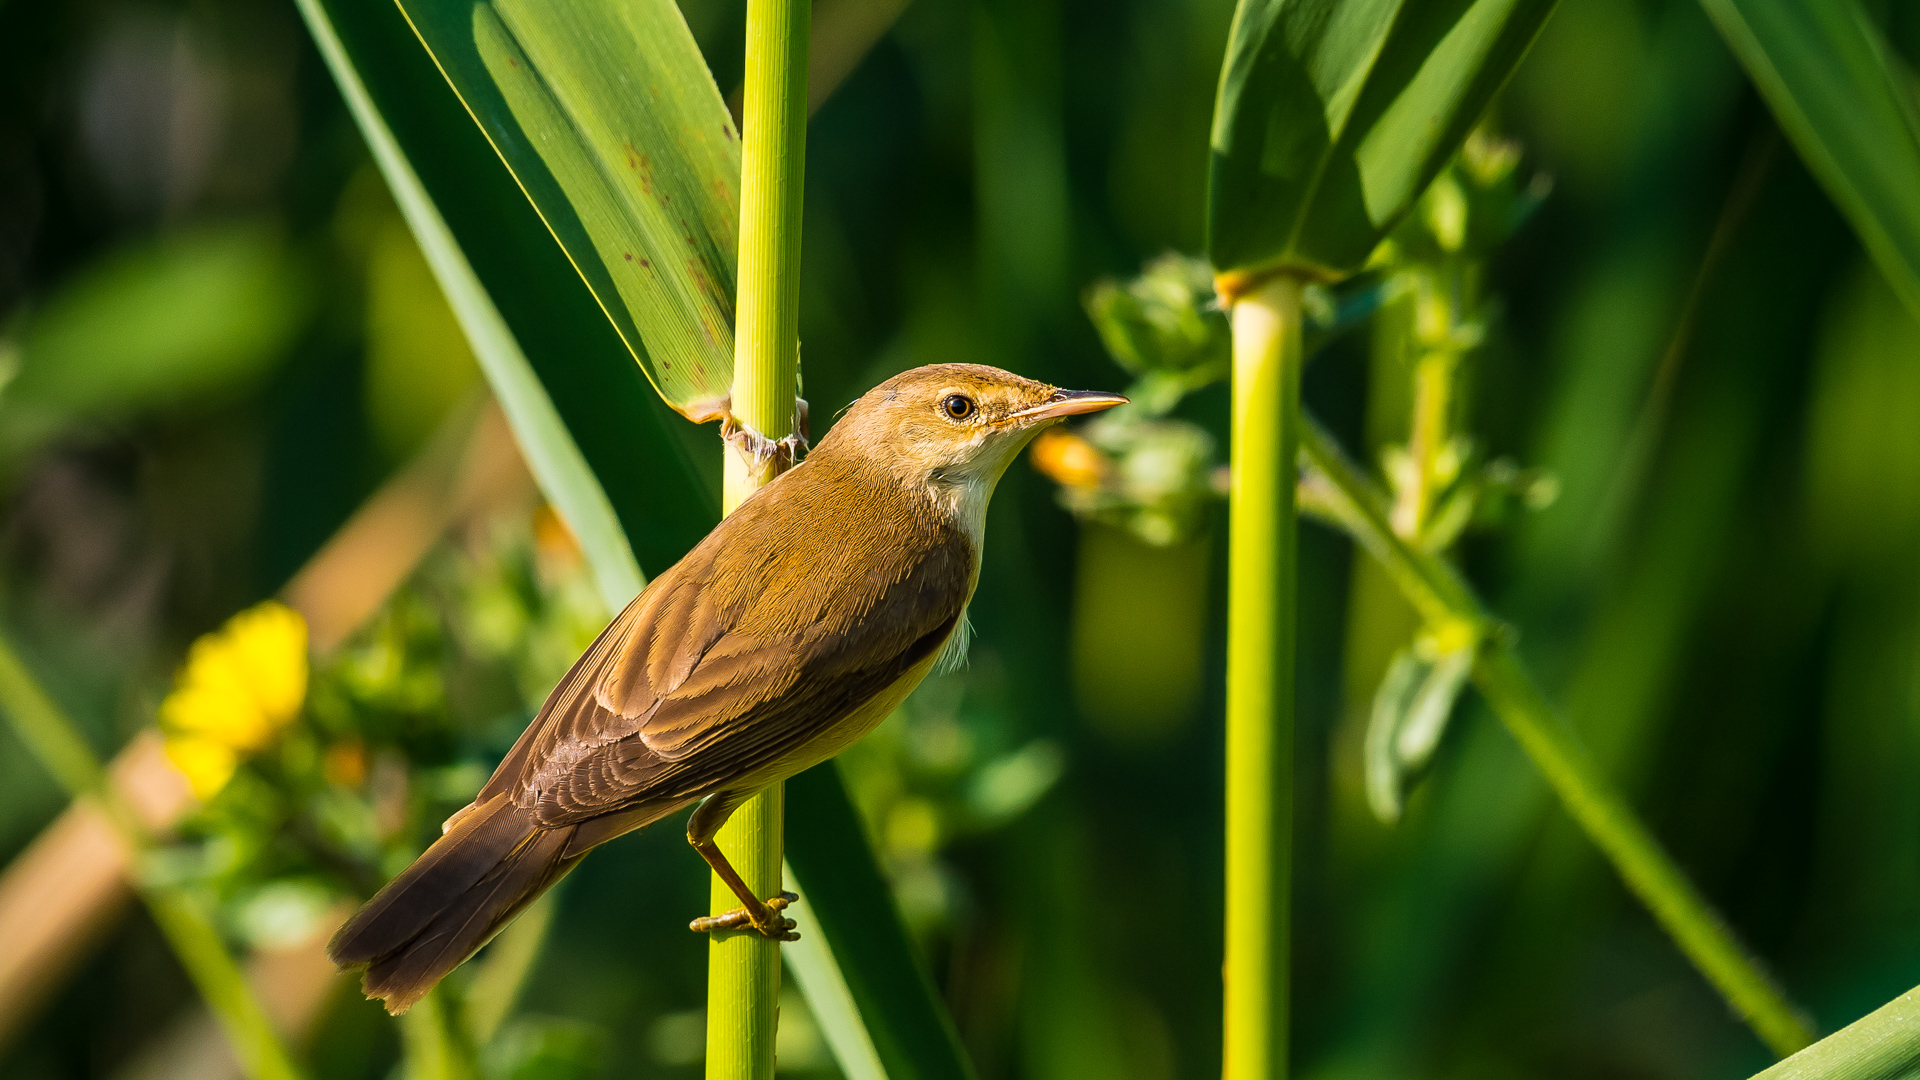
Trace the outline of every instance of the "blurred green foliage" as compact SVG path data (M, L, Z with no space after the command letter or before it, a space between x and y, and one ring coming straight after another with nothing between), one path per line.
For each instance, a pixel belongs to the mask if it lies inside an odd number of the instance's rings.
M1558 499L1453 546L1592 749L1731 922L1830 1031L1914 984L1920 966L1920 708L1912 691L1920 646L1913 323L1692 0L1564 0L1493 114L1555 186L1524 227L1480 258L1486 333L1462 369L1453 424L1483 464L1510 457L1557 479ZM424 419L376 420L370 388L451 385L383 381L372 370L369 249L339 239L365 151L291 10L250 0L130 8L98 3L0 6L0 315L20 384L0 390L9 457L0 525L0 613L103 753L145 723L190 639L282 583L387 472ZM913 906L926 955L984 1077L1159 1079L1218 1071L1219 508L1189 470L1182 541L1154 548L1120 525L1076 526L1046 478L1015 468L997 496L977 598L974 668L937 686L846 762L868 820ZM916 362L986 359L1066 386L1114 388L1125 381L1075 297L1084 285L1202 245L1208 126L1231 5L1221 0L1105 5L920 0L819 112L810 136L802 340L816 438L853 395ZM1304 534L1301 668L1296 1063L1304 1076L1743 1077L1766 1060L1560 816L1507 736L1465 698L1391 830L1368 805L1363 753L1375 689L1416 628L1402 602L1331 531ZM706 883L676 829L662 826L600 852L569 879L515 1015L490 1043L499 1063L594 1059L585 1075L695 1076L705 949L682 929ZM477 645L491 616L457 582L529 580L450 551L356 648L364 688L337 729L305 721L314 752L355 730L408 768L405 844L418 844L509 737L559 650L519 670ZM240 336L255 352L185 349L179 370L224 372L188 391L136 364L104 377L113 403L30 430L12 419L34 334L95 271L220 235L250 235L267 255L194 319L139 282L161 327ZM282 750L236 791L232 823L200 825L204 848L182 867L221 889L235 941L271 940L389 857L366 785L337 794ZM143 915L111 935L0 1060L7 1077L128 1076L189 1019L191 990ZM1407 437L1410 384L1368 334L1332 335L1307 373L1307 404L1370 464ZM385 1077L402 1053L392 1024L343 995L308 1051L315 1077ZM60 808L52 787L9 738L0 738L0 847L17 853ZM684 9L724 93L739 81L740 6L689 0ZM1215 385L1147 419L1182 422L1224 447L1225 395ZM1920 57L1920 18L1892 3L1873 15L1893 50ZM1382 306L1384 334L1402 299L1368 274L1324 309ZM379 682L376 638L416 650L418 687ZM1006 784L1032 805L1008 820L978 816L982 776ZM325 847L267 824L315 821L328 798L348 806ZM272 872L219 862L225 828L239 829ZM705 528L674 508L648 552ZM781 1054L793 1073L831 1073L817 1045ZM632 463L635 523L646 512L647 463ZM359 869L316 861L317 850L358 851ZM122 316L85 322L105 340Z
M469 802L551 687L598 631L606 616L573 549L538 551L527 522L500 524L461 547L442 548L354 639L314 668L304 714L182 828L183 845L168 854L173 872L217 894L240 940L255 947L299 942L338 902L363 898L406 865L438 834L440 821Z
M6 441L0 452L12 461L74 422L110 420L169 404L235 392L235 385L254 379L283 354L310 304L309 293L281 240L267 224L208 227L120 250L61 286L43 306L20 319L5 348L5 382L0 387L0 423Z

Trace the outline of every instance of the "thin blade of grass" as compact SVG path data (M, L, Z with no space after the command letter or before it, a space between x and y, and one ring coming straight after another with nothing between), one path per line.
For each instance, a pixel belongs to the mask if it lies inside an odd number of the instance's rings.
M803 925L803 935L818 932L829 944L839 972L795 970L803 991L818 980L845 985L849 998L808 993L808 1000L823 1030L832 1036L837 1028L858 1024L888 1077L898 1080L974 1080L975 1073L954 1026L914 948L837 767L828 762L792 777L786 784L789 815L807 825L789 834L786 854L798 889L813 917ZM857 1078L859 1040L835 1044L836 1054L849 1078ZM787 963L799 969L805 952L788 947Z
M1916 317L1920 317L1920 106L1913 78L1855 0L1701 0L1702 5L1761 93L1803 159L1847 219L1889 283Z

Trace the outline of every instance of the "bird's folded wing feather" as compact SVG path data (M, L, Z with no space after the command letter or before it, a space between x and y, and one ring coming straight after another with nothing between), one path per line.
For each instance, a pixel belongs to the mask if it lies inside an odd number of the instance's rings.
M506 792L553 826L645 804L679 803L791 753L869 700L939 648L956 624L970 587L973 554L964 534L905 523L909 537L882 521L843 522L849 541L835 544L762 543L759 550L725 559L728 541L780 535L777 530L754 529L752 518L808 514L797 484L785 500L766 498L785 485L778 484L747 504L630 604L560 681L539 715L480 795ZM867 544L892 543L884 559ZM869 505L862 516L888 513Z

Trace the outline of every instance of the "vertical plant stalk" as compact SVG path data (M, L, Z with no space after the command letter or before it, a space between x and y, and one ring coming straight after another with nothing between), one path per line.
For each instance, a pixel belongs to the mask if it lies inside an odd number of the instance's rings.
M1438 461L1448 443L1454 374L1459 360L1458 353L1448 349L1434 349L1424 353L1415 366L1413 404L1407 452L1410 460L1409 475L1394 509L1393 524L1401 536L1417 541L1424 533L1434 508L1435 496L1443 484Z
M143 827L105 782L105 772L89 744L43 690L5 639L0 637L0 706L20 739L73 797L97 804L136 854L134 884L179 960L228 1039L243 1070L253 1080L300 1080L300 1073L202 902L183 889L151 885L140 879L138 856L150 842Z
M798 369L797 327L805 151L810 0L749 0L747 13L735 365L730 422L736 429L727 449L725 506L729 512L791 461L768 447L795 434ZM780 978L779 944L752 933L715 934L710 946L706 1073L710 1080L772 1080ZM784 789L777 784L744 804L721 830L716 840L752 892L765 899L782 891ZM709 893L715 914L738 906L737 897L715 876Z
M1575 820L1682 951L1768 1047L1781 1056L1793 1054L1813 1041L1809 1025L1639 820L1539 690L1492 618L1447 561L1404 540L1389 525L1385 497L1345 456L1330 435L1307 423L1300 438L1303 455L1315 471L1313 487L1336 521L1383 566L1431 627L1463 624L1484 643L1473 670L1474 683Z
M1223 1071L1227 1080L1277 1080L1287 1073L1289 997L1293 723L1297 556L1296 473L1302 340L1299 280L1279 273L1236 299L1231 306L1233 350L1227 686L1225 989Z

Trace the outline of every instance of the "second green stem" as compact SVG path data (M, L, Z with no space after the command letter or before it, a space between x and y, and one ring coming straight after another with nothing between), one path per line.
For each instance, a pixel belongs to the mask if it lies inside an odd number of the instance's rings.
M1223 1070L1228 1080L1277 1080L1287 1073L1289 988L1293 730L1297 521L1295 498L1302 336L1299 280L1281 273L1233 303L1233 395L1227 680L1225 980Z

